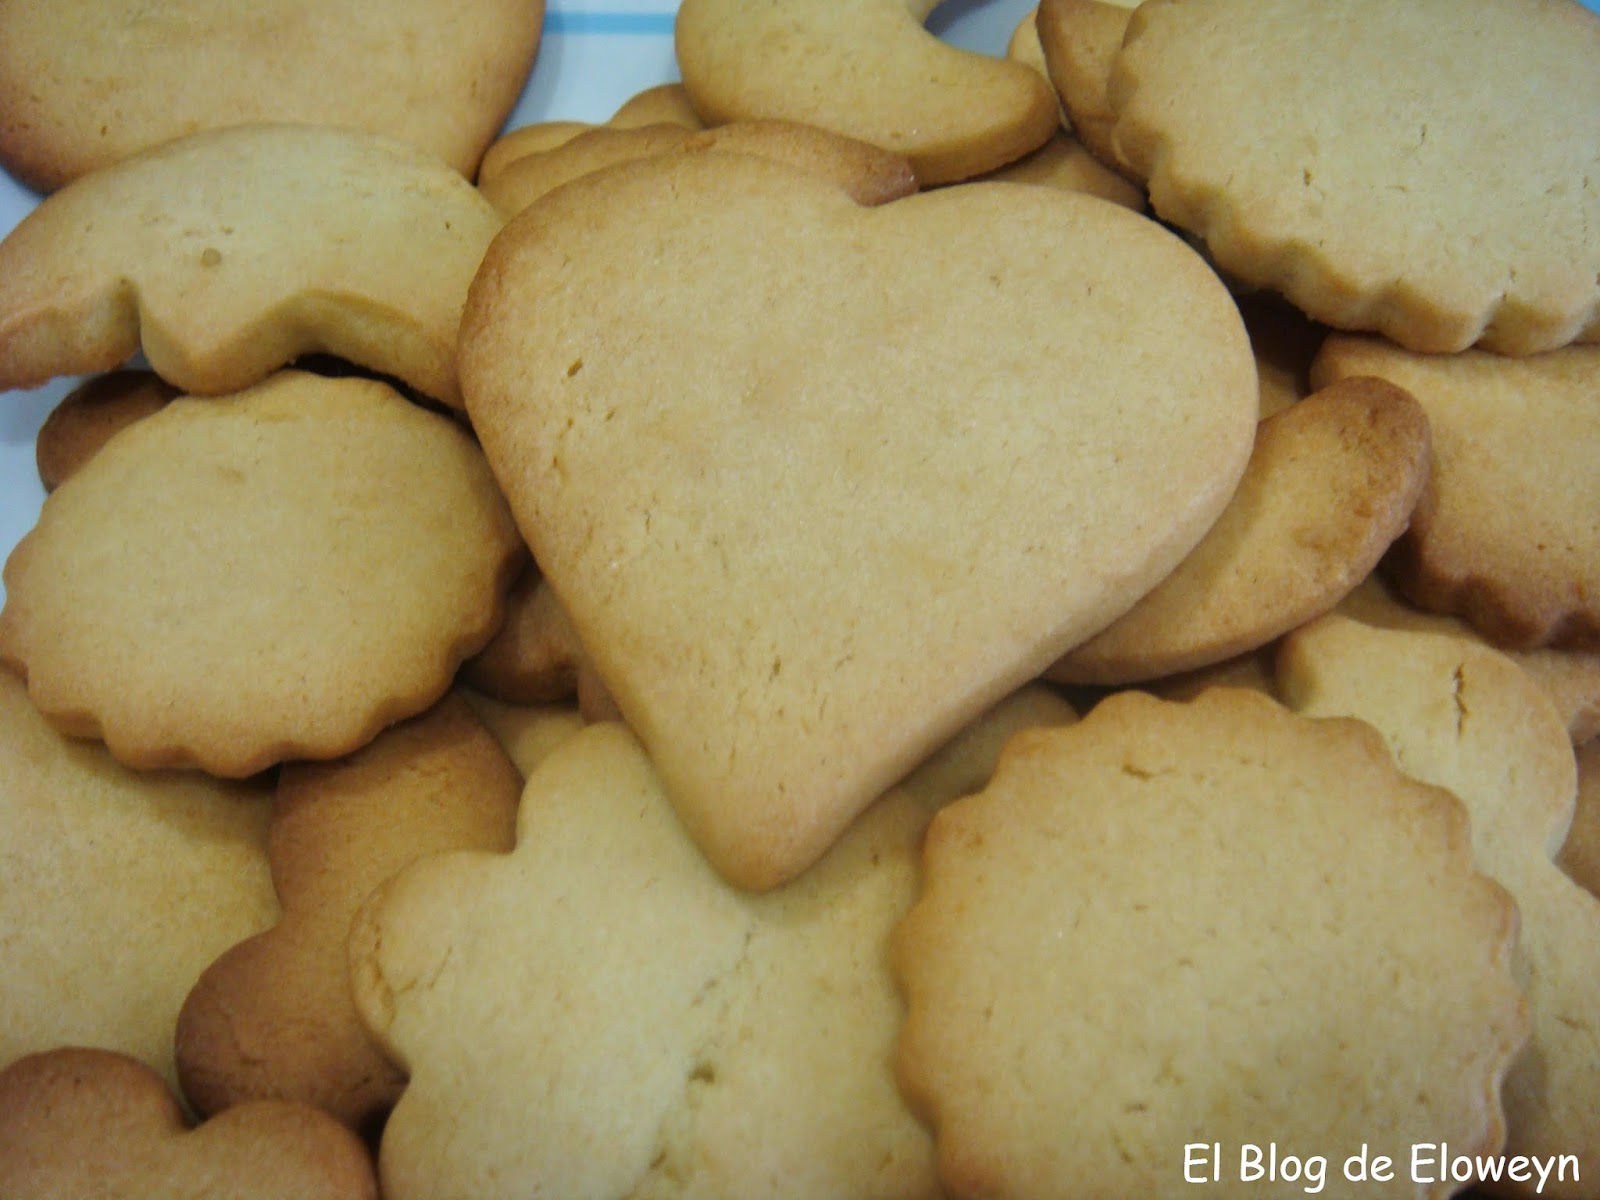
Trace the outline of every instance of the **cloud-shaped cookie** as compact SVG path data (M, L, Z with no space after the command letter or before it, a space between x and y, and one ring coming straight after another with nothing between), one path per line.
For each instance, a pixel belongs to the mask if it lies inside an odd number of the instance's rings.
M185 392L214 395L243 389L301 355L321 350L396 379L445 404L459 405L455 366L456 327L469 282L501 221L492 206L454 169L422 150L369 135L316 126L250 125L191 135L125 160L50 195L0 242L0 388L31 387L52 378L115 368L140 349L156 373Z
M572 1199L641 1196L933 1197L931 1142L897 1095L889 1058L902 1013L886 960L888 930L916 895L916 846L927 817L925 806L901 794L874 807L815 869L787 887L759 897L730 887L709 867L678 822L642 749L622 724L595 724L559 746L531 775L523 796L516 849L511 855L452 854L420 861L379 890L352 932L352 978L363 1017L411 1078L383 1133L379 1170L389 1200L548 1195Z

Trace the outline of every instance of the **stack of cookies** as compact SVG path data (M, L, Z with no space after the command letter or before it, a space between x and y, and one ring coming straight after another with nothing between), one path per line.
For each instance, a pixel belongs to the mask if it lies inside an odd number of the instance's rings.
M788 1199L1600 1195L1600 407L1600 15L1572 0L1046 0L1007 25L1004 55L959 50L928 30L932 0L681 0L673 67L601 121L510 120L546 29L543 5L411 3L376 28L360 4L276 2L251 15L0 2L0 160L39 200L0 242L0 388L59 390L34 444L44 502L5 560L0 651L0 1197L784 1197ZM205 54L228 85L197 99L179 62Z

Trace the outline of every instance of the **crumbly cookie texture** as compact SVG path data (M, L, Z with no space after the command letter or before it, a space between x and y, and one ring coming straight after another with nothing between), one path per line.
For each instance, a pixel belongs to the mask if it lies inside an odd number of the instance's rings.
M974 177L1022 156L1047 140L1059 123L1057 98L1046 80L1021 63L965 51L945 43L923 27L937 0L870 0L854 3L837 0L684 0L677 14L675 44L684 87L696 111L709 126L757 118L786 118L845 134L909 157L923 184L948 183Z
M357 0L256 0L245 8L196 0L166 0L157 7L139 0L14 0L0 7L0 162L17 177L46 192L159 143L210 128L260 122L308 123L354 128L417 145L470 179L484 150L511 111L532 67L542 33L544 0L470 0L457 4L395 0L377 6Z
M1509 1195L1589 1200L1600 1165L1600 1006L1593 981L1600 973L1600 902L1553 863L1575 812L1576 774L1574 750L1551 703L1513 661L1482 643L1438 634L1372 628L1334 613L1288 636L1279 653L1278 683L1287 703L1308 716L1353 716L1379 730L1403 770L1417 778L1451 790L1470 811L1475 861L1513 895L1522 919L1515 963L1534 1021L1529 1044L1506 1076L1503 1094L1507 1127L1506 1153L1557 1163L1566 1155L1578 1164L1547 1180L1505 1181L1498 1188Z
M1309 7L1298 0L1157 0L1135 9L1108 83L1116 155L1147 182L1155 212L1199 236L1221 268L1250 283L1280 290L1313 317L1338 328L1379 332L1412 350L1451 353L1474 345L1519 356L1600 337L1600 141L1586 115L1600 110L1600 16L1569 0L1334 0Z
M54 726L72 735L101 738L118 758L138 768L185 766L242 778L288 758L331 758L354 751L394 721L424 710L445 693L461 661L482 647L500 624L504 593L526 553L477 443L453 420L415 405L384 383L287 371L230 398L181 398L122 432L46 500L39 518L5 565L6 602L0 613L0 660L26 675L30 697Z
M474 286L462 328L463 383L473 424L539 564L620 711L641 736L690 830L719 869L744 886L773 887L811 864L859 811L967 722L1116 617L1176 565L1224 508L1247 463L1258 403L1253 357L1236 306L1200 256L1149 220L1091 196L1002 184L963 185L864 209L815 176L750 156L705 154L640 160L585 177L547 195L497 239Z
M154 372L186 393L217 394L241 390L302 355L323 351L403 382L442 404L460 406L455 373L456 329L467 288L486 248L502 223L493 206L445 162L421 150L382 138L329 127L254 124L195 134L125 159L45 198L0 243L0 388L31 387L57 376L110 370L141 350Z
M909 1002L897 1060L904 1092L934 1128L942 1180L952 1195L993 1197L1192 1196L1184 1147L1223 1145L1230 1178L1242 1144L1270 1135L1281 1151L1324 1154L1326 1195L1447 1196L1454 1184L1344 1183L1337 1164L1366 1147L1404 1162L1412 1142L1445 1141L1463 1153L1494 1153L1503 1139L1499 1083L1527 1033L1525 1008L1510 966L1517 914L1507 892L1473 869L1466 812L1452 795L1404 776L1372 730L1355 721L1308 721L1255 691L1216 687L1181 705L1130 690L1104 699L1076 726L1022 733L1010 740L987 788L940 811L924 840L925 888L894 934L893 960Z

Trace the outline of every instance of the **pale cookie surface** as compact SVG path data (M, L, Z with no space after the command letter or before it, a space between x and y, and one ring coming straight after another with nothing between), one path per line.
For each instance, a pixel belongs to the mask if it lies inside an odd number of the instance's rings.
M1406 391L1376 378L1352 379L1328 387L1260 423L1249 466L1222 516L1179 567L1114 624L1065 656L1046 673L1053 681L1110 685L1149 680L1213 665L1258 648L1329 609L1368 575L1388 547L1404 530L1429 474L1429 423L1420 405Z
M317 1106L360 1131L388 1110L404 1088L404 1076L378 1052L357 1016L348 985L347 944L352 918L370 892L421 855L461 849L505 851L512 847L522 775L464 700L450 693L428 712L385 731L357 753L331 763L286 764L279 773L269 837L269 857L284 918L275 927L235 946L207 967L185 1002L177 1023L174 1051L183 1094L203 1116L252 1100L285 1098Z
M0 925L0 963L4 964L4 988L0 990L0 1067L21 1056L66 1044L91 1044L133 1055L174 1085L173 1030L185 994L208 964L227 947L268 927L279 916L265 854L271 790L258 783L228 783L194 773L129 771L94 744L70 741L50 728L31 706L19 679L0 670Z
M1555 707L1576 747L1600 735L1600 652L1591 652L1541 648L1527 651L1505 651L1539 686ZM1336 611L1370 625L1448 634L1485 642L1482 634L1457 618L1424 612L1400 597L1382 575L1375 573L1342 600Z
M1323 344L1312 367L1318 385L1353 375L1377 375L1409 390L1427 411L1434 438L1435 467L1411 526L1385 567L1409 599L1429 610L1462 616L1498 645L1522 650L1547 645L1600 651L1600 422L1600 347L1576 346L1529 358L1513 359L1478 351L1446 356L1412 354L1380 339L1334 335Z
M770 119L737 121L700 132L671 122L627 128L597 127L579 133L549 150L529 153L504 165L491 180L480 182L480 189L507 218L515 216L541 195L567 181L617 163L675 151L744 153L775 159L834 181L860 204L880 204L912 194L919 187L911 163L904 156L855 139L792 121Z
M463 380L473 422L531 548L622 713L641 736L697 841L733 881L771 887L812 863L860 810L968 721L1115 618L1176 565L1222 511L1247 462L1257 406L1253 359L1233 301L1198 256L1149 220L1092 197L998 183L932 191L869 210L814 177L739 154L650 159L594 174L547 195L498 238L473 289L463 327ZM1126 358L1104 352L1110 343L1144 347Z
M1112 133L1115 118L1108 95L1111 68L1124 37L1134 3L1117 3L1110 0L1041 0L1034 22L1047 71L1075 135L1103 164L1126 173L1130 169L1118 159Z
M725 884L686 837L638 744L621 724L600 724L561 744L529 778L519 814L517 850L508 855L456 854L422 860L379 890L352 934L352 976L362 1014L411 1077L384 1131L379 1168L389 1200L547 1196L576 1200L644 1196L886 1200L935 1197L931 1142L897 1093L889 1060L903 1011L885 959L889 928L916 895L916 844L927 818L924 808L904 795L885 798L811 874L759 898Z
M445 404L459 404L454 368L456 329L468 284L501 221L491 204L445 163L421 150L375 137L327 128L260 124L194 135L120 162L48 197L0 242L0 387L29 387L56 376L112 369L141 349L155 373L186 392L212 394L242 389L304 353L324 351L396 379Z
M1441 635L1370 628L1335 613L1286 637L1279 658L1279 687L1286 701L1303 714L1353 716L1377 728L1406 773L1455 792L1470 812L1477 865L1510 891L1522 916L1515 968L1527 995L1533 1021L1530 1042L1507 1075L1504 1090L1508 1156L1527 1156L1558 1167L1561 1177L1499 1184L1505 1193L1591 1200L1600 1174L1600 1025L1600 902L1551 862L1566 836L1575 807L1574 751L1552 706L1514 662L1481 643Z
M436 0L391 0L379 6L356 0L258 0L244 7L207 0L167 0L157 7L139 0L7 0L0 12L0 160L19 178L47 190L161 142L217 126L272 121L344 126L393 137L426 149L470 178L481 154L510 111L531 69L541 34L544 0L478 0L440 5Z
M1307 7L1303 0L1155 0L1135 10L1109 82L1115 152L1147 182L1155 212L1201 237L1221 268L1252 284L1279 289L1313 317L1338 328L1379 332L1416 351L1449 352L1475 345L1519 356L1600 337L1600 143L1592 117L1600 108L1600 16L1569 0L1336 0Z
M161 409L177 391L149 371L121 370L91 378L70 392L52 411L37 434L35 453L40 480L49 492L86 462L109 438L126 426Z
M128 1057L100 1049L62 1048L21 1059L0 1072L0 1194L14 1200L280 1200L376 1200L378 1192L372 1159L360 1140L326 1114L308 1105L269 1101L246 1104L191 1130L177 1101L157 1074Z
M456 423L407 401L385 384L356 378L330 379L290 370L232 398L181 398L124 431L46 500L38 523L14 550L5 567L6 602L0 613L0 659L25 673L33 701L63 732L103 738L114 754L134 767L198 766L223 776L246 776L288 757L328 758L354 751L391 722L424 710L444 692L461 660L481 648L499 624L503 593L525 553L478 447Z
M898 1061L904 1091L934 1127L943 1183L956 1196L1178 1198L1197 1194L1185 1171L1186 1147L1223 1145L1219 1166L1241 1195L1304 1196L1308 1180L1237 1183L1238 1146L1270 1135L1281 1150L1326 1155L1322 1196L1447 1196L1452 1186L1343 1181L1339 1164L1365 1146L1405 1163L1412 1142L1445 1141L1464 1154L1494 1152L1504 1134L1496 1090L1526 1031L1526 1014L1509 966L1517 915L1504 890L1473 871L1465 811L1451 795L1402 776L1373 732L1355 722L1306 721L1255 692L1215 689L1184 705L1129 691L1104 700L1076 725L1014 736L985 791L941 809L925 838L923 894L894 935L894 962L909 1001Z
M709 126L756 118L782 118L818 126L906 155L924 184L953 182L987 172L1041 145L1058 125L1058 103L1047 81L1023 64L964 51L941 41L923 27L937 0L868 0L859 4L839 0L684 0L678 12L675 43L683 84L696 110Z

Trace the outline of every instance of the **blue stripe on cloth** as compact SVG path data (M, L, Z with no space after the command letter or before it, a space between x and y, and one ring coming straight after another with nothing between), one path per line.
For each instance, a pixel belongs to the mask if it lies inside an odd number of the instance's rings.
M549 34L574 35L670 36L674 33L675 13L658 11L581 12L552 8L546 12L544 31Z

